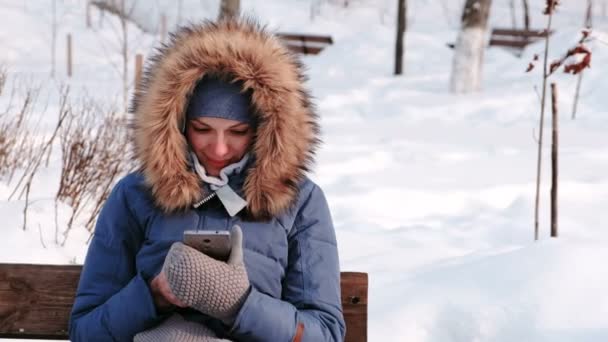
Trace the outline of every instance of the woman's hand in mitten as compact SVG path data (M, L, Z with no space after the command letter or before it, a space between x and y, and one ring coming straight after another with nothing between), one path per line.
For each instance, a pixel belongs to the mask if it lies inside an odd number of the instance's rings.
M179 242L173 244L165 260L162 271L166 276L172 293L181 301L187 305L201 312L221 320L226 324L231 324L240 308L244 302L249 292L250 285L243 261L242 232L239 226L235 225L231 233L232 241L232 247L230 256L227 262L218 261L194 249Z
M187 305L178 299L172 292L167 279L166 274L160 272L157 276L153 278L149 285L151 293L153 297L155 306L158 312L163 313L171 311L174 306L181 307L187 307Z

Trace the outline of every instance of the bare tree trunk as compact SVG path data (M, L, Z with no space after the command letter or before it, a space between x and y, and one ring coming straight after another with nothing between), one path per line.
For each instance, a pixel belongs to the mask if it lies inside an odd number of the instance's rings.
M67 73L68 77L72 77L73 73L72 52L73 54L72 45L72 38L71 34L67 34L66 40L67 42L66 46L67 48Z
M539 216L540 194L541 173L542 159L542 149L544 126L544 117L546 98L546 85L549 74L548 69L548 56L550 35L545 36L545 48L543 62L543 78L541 98L541 108L539 128L539 133L537 157L537 169L535 202L534 221L534 232L535 240L539 240ZM548 21L546 31L550 32L551 28L553 11L548 14Z
M523 9L524 19L524 29L527 31L531 30L530 29L530 24L529 7L528 0L522 0Z
M512 25L512 28L515 29L517 28L517 23L515 9L515 0L510 0L510 9Z
M126 10L125 4L125 0L120 0L121 12L125 14L125 15L120 16L120 21L122 33L123 34L122 41L121 51L123 62L122 68L123 90L123 107L126 112L128 105L128 55L128 30Z
M491 4L491 0L467 0L465 4L462 19L462 28L458 36L455 48L451 78L450 83L450 88L453 93L467 93L480 90L484 48L485 44L485 36Z
M395 56L395 75L401 75L403 71L404 40L407 22L407 0L398 0L398 11L397 28Z
M552 97L552 175L551 198L551 237L558 238L558 208L557 204L558 186L558 118L557 95L557 90L556 83L551 83Z
M590 28L593 26L592 24L593 18L592 20L593 14L593 2L592 0L588 0L587 3L587 7L585 19L585 27Z
M89 0L87 0L86 3L86 22L87 28L91 28L91 10L90 12L91 5Z
M238 17L240 12L240 0L221 0L220 7L220 11L219 18L217 19L221 20L227 18Z
M55 78L56 61L56 57L57 23L57 19L56 0L53 0L52 5L52 28L51 51L51 77Z

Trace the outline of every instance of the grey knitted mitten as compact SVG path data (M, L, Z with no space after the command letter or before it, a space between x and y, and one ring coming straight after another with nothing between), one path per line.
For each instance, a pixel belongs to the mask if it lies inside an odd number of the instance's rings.
M228 325L232 323L238 311L244 302L249 292L250 285L243 261L242 240L242 233L239 226L234 226L232 233L232 247L230 256L227 262L218 261L194 249L179 242L173 244L165 260L162 271L166 274L171 290L176 297L189 306L203 313L219 319Z
M229 341L231 340L221 339L216 336L214 332L209 329L204 325L199 323L187 321L179 314L175 313L170 317L157 326L148 330L138 333L134 338L133 342L164 342L168 341L177 342L210 342Z

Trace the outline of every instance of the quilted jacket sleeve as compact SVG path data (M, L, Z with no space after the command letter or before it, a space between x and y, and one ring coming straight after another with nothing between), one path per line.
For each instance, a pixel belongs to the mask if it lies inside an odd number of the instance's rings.
M289 234L289 263L283 283L282 299L277 299L262 293L253 288L240 311L231 330L231 335L241 341L269 341L286 342L293 341L298 325L303 325L304 329L300 342L343 341L345 333L345 325L342 313L340 291L340 274L335 233L327 203L322 190L310 182L311 186L299 209L294 225Z
M124 178L113 190L99 216L94 236L90 244L78 287L70 321L69 333L71 341L132 341L135 334L155 324L159 319L146 281L135 271L135 256L144 237L127 203L127 188Z

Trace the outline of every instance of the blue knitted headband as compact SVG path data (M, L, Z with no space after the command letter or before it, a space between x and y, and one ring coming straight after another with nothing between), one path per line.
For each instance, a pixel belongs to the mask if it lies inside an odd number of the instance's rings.
M239 83L231 83L213 76L206 76L197 84L190 99L186 112L187 121L201 117L212 117L228 119L250 124L254 124L254 117L251 113L251 96L250 92L243 92Z

